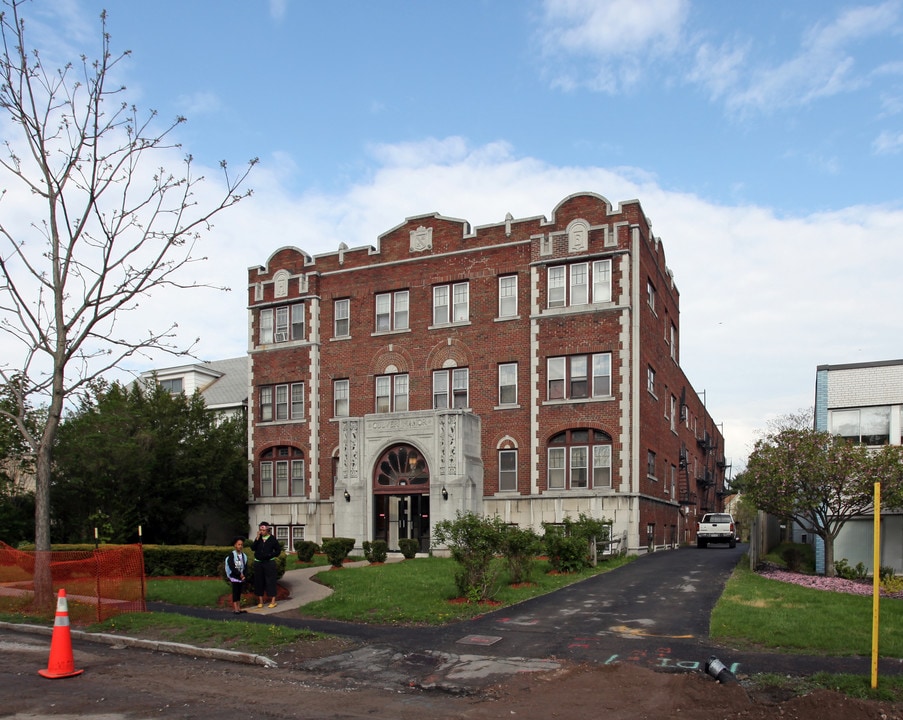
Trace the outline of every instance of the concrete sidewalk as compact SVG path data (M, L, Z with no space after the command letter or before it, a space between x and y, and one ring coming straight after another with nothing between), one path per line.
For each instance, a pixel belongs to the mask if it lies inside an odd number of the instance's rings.
M313 577L319 573L332 571L329 565L316 566L286 571L277 583L289 591L289 598L278 601L276 607L270 608L265 604L263 608L259 608L255 605L251 605L245 608L249 614L262 615L278 614L287 610L294 610L308 603L326 598L333 593L332 589L318 582L314 581ZM403 555L398 553L391 553L387 556L386 563L404 561ZM362 567L368 565L368 561L357 561L343 564L344 568Z

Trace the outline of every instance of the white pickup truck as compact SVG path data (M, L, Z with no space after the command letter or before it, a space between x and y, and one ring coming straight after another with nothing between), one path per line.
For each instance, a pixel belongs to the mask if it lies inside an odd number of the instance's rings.
M736 547L736 530L734 521L731 515L727 513L706 513L697 524L697 548L706 548L708 543L728 543L731 548Z

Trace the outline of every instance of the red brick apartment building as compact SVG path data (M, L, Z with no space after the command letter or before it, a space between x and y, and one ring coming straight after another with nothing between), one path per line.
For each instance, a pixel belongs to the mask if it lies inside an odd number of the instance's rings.
M722 509L725 464L723 436L679 366L679 296L663 250L637 200L614 207L601 195L579 192L560 201L550 217L513 218L474 229L465 221L434 214L412 217L379 237L377 246L347 247L313 257L295 247L278 248L263 266L249 268L250 415L250 525L269 519L283 542L341 536L362 541L384 539L396 550L400 538L416 538L428 552L434 523L468 510L536 529L584 514L611 521L621 548L632 552L693 541L698 514Z

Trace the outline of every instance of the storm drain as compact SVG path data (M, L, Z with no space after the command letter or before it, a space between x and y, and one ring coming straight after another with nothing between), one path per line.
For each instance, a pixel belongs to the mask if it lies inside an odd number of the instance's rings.
M502 640L502 636L469 635L455 641L459 644L483 646L490 646Z

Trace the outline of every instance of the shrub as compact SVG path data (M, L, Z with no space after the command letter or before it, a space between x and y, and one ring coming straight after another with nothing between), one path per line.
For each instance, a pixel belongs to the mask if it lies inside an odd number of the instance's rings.
M536 557L540 552L542 545L542 541L538 534L530 528L522 528L514 526L508 526L503 536L500 550L506 559L510 576L510 583L517 584L530 581L536 565Z
M388 552L388 546L385 540L377 540L372 543L368 541L363 542L363 548L365 559L370 563L385 563Z
M834 562L836 576L845 579L854 579L855 575L855 571L849 564L847 558L843 558Z
M308 563L312 561L313 557L319 550L319 546L316 542L304 540L296 541L294 547L299 562Z
M611 522L604 519L595 519L581 513L576 521L567 516L561 524L543 523L545 534L543 540L553 570L560 572L573 572L591 566L592 560L590 553L593 539L599 546L607 543L611 533Z
M470 602L480 602L492 598L498 589L498 578L501 571L501 563L494 562L496 554L502 546L504 535L507 529L505 523L497 516L483 517L470 513L457 512L455 520L444 520L437 523L434 532L434 539L438 544L447 546L453 558L460 566L455 576L455 582L459 594Z
M325 538L322 543L322 549L333 567L342 567L343 562L353 548L354 541L352 540L351 548L348 547L348 539L344 538Z
M545 535L544 542L552 569L557 572L575 572L590 566L587 541L583 538L577 537L569 537L561 533L554 531Z
M411 559L415 558L420 546L419 540L410 538L399 539L399 548L405 559Z

